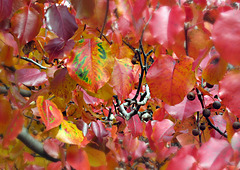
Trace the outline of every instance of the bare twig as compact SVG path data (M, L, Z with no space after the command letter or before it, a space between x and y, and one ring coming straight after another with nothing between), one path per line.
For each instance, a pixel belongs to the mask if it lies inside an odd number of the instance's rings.
M48 68L44 66L43 66L37 62L33 60L26 57L24 57L20 56L20 58L26 61L28 61L36 65L41 69L47 70L46 69Z

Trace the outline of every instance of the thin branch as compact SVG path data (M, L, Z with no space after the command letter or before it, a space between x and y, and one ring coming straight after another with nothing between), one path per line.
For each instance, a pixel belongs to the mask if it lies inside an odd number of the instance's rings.
M20 94L24 97L30 97L31 95L31 91L28 90L20 89ZM0 94L8 95L6 94L8 94L8 90L9 88L5 86L0 86Z
M101 31L100 36L99 38L102 39L103 32L107 21L107 17L109 8L109 0L107 0L107 3L105 15L103 26Z
M200 132L200 121L199 118L200 118L199 111L197 113L197 123L198 131ZM199 134L199 141L200 147L202 144L201 133L200 133Z
M205 117L209 125L214 129L220 134L226 138L227 138L227 134L226 134L219 129L218 127L214 126L208 117Z
M57 159L52 157L46 153L43 147L43 144L31 136L28 132L27 128L23 127L22 130L22 132L16 137L21 141L29 148L33 151L38 154L42 157L46 159L51 161L56 162L60 161L60 159Z
M111 43L103 33L102 35L107 42L111 45L112 43L112 41ZM97 28L96 27L97 31L99 31L101 34L101 31Z
M185 39L185 47L186 55L189 56L188 47L188 29L189 29L187 25L187 24L184 25Z
M41 69L47 70L46 69L48 68L44 66L43 66L37 62L33 60L26 57L24 57L20 56L20 58L26 61L28 61L34 64L40 68Z

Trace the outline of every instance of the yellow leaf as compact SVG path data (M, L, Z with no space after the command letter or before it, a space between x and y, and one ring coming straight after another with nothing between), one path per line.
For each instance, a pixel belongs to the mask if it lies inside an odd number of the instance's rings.
M86 152L88 156L89 160L91 166L96 167L97 167L101 166L106 165L106 157L105 153L101 151L96 149L89 146L86 146L84 149Z

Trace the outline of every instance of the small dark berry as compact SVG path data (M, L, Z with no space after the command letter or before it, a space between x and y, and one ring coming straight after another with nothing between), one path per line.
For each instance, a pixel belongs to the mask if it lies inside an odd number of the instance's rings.
M131 161L132 160L132 156L130 155L127 156L128 161Z
M203 116L205 117L209 117L211 115L211 111L208 109L203 109Z
M156 109L160 108L159 104L158 106L157 104Z
M221 103L218 101L214 101L213 104L213 108L218 109L221 107Z
M206 125L205 124L201 124L200 126L200 130L204 131L206 129Z
M239 129L240 127L240 122L234 122L232 126L233 126L234 129Z
M137 63L137 58L133 57L135 58L132 58L132 61L131 61L133 65Z
M187 99L191 101L195 99L195 93L191 92L190 91L187 95Z
M198 129L194 129L193 128L192 133L194 136L198 136L199 134L199 130Z
M206 83L206 87L211 88L215 85L212 85L208 83Z

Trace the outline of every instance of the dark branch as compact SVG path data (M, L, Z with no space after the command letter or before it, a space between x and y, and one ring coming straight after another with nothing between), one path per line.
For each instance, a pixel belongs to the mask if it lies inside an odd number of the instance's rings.
M20 94L24 97L30 97L31 95L31 91L22 89L20 89ZM8 88L4 86L0 86L0 94L2 94L7 95L8 93Z
M24 126L22 129L22 132L16 137L21 141L29 148L33 151L38 154L42 157L47 159L48 160L55 162L57 162L61 160L59 159L54 158L47 154L43 148L43 144L34 138L29 134L27 129Z

